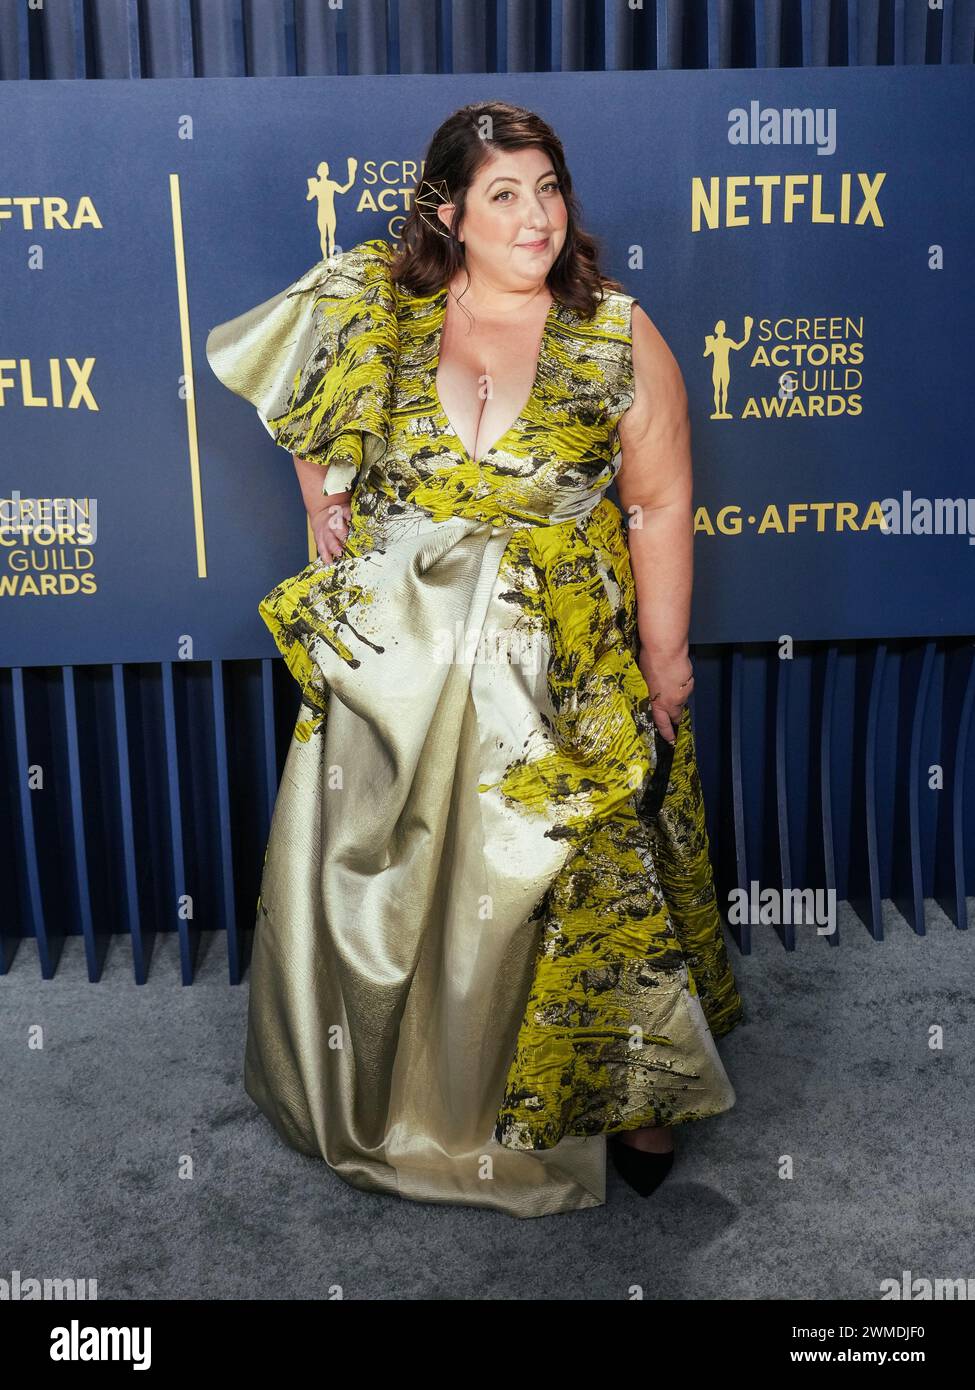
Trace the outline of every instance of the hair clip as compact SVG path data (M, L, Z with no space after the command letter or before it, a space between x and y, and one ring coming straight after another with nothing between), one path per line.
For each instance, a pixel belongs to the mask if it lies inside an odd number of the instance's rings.
M414 201L421 219L434 230L451 239L452 233L444 228L438 217L435 222L426 217L421 209L426 209L432 213L442 204L452 202L444 179L434 183L425 179L420 182ZM428 193L423 190L428 189Z

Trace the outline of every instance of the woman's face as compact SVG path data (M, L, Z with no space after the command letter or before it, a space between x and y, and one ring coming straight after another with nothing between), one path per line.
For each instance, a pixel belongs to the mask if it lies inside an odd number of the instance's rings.
M467 268L494 283L512 287L543 281L561 250L566 236L568 213L550 156L537 146L496 152L481 166L467 192L464 219L458 238L464 243ZM449 227L453 204L445 204L440 210L441 220Z

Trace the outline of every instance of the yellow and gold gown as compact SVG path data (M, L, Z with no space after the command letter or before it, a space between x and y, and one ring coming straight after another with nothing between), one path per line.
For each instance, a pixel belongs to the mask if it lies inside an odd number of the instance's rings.
M257 908L245 1059L245 1089L291 1147L321 1157L352 1186L427 1201L487 1206L524 1218L603 1204L607 1133L654 1123L676 1124L728 1111L736 1098L713 1041L744 1019L718 916L689 708L684 710L663 803L643 800L659 760L646 683L639 669L635 593L621 511L604 495L622 462L616 424L633 399L629 294L608 292L590 321L555 300L545 325L533 390L520 416L477 464L469 458L439 403L435 381L448 290L418 297L391 280L392 243L376 238L319 262L280 294L210 331L207 358L220 381L252 403L273 439L294 454L321 462L327 492L352 489L350 537L336 563L313 562L269 592L258 607L302 694L273 815Z

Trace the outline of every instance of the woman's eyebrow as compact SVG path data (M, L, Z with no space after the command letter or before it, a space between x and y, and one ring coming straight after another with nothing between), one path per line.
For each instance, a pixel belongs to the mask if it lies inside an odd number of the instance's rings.
M516 176L510 175L505 176L498 176L487 185L485 191L489 191L492 186L496 183L505 181L519 184L523 181ZM542 178L547 177L555 172L551 167L536 179L536 183Z

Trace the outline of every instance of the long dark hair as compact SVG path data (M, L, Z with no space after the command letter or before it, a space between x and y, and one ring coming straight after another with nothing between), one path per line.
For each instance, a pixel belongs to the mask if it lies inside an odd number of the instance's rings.
M438 128L429 144L422 177L434 184L444 181L455 209L449 237L440 234L423 220L415 203L405 219L400 239L402 244L390 269L394 280L421 297L441 289L465 263L464 247L456 235L464 217L466 194L479 169L495 150L540 147L551 159L568 212L565 242L546 279L553 296L585 318L591 318L605 291L622 289L621 283L600 273L597 240L580 226L580 208L575 197L561 142L550 126L532 111L498 101L470 104L455 111ZM423 209L432 222L444 226L431 211Z

